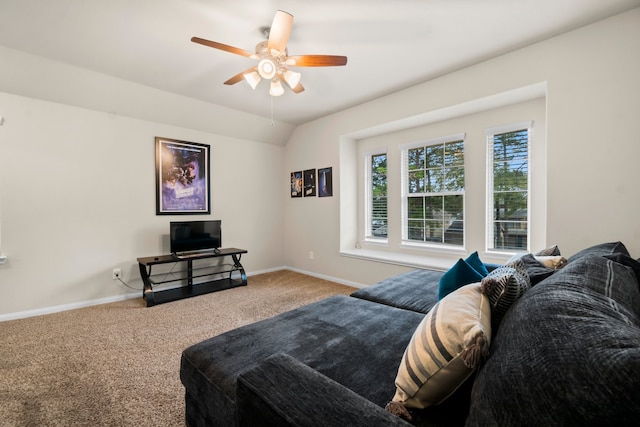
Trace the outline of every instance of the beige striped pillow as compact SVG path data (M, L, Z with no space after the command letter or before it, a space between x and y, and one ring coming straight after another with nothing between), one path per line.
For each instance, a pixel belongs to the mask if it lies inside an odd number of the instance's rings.
M440 403L452 394L471 374L478 365L487 357L491 334L490 305L487 297L480 292L480 282L464 286L449 294L435 305L418 326L404 353L395 382L396 392L392 402L386 407L390 412L398 413L398 403L406 407L423 408Z

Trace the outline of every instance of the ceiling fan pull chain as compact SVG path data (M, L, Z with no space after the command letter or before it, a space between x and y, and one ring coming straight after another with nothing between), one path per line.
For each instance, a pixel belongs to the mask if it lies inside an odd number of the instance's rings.
M270 96L271 113L271 125L274 126L275 124L273 116L273 102L274 97L272 96Z

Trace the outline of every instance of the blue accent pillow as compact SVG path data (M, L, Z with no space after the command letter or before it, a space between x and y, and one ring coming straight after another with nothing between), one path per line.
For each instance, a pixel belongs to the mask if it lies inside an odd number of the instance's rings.
M487 269L480 259L476 251L464 260L460 258L453 267L452 267L440 278L438 293L438 300L440 300L450 293L465 285L481 281L488 273Z
M485 264L480 259L477 250L467 257L464 261L466 262L479 273L484 277L489 273L487 268Z

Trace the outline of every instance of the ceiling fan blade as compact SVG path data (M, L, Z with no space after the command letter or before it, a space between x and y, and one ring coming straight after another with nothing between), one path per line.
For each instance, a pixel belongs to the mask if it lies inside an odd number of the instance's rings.
M236 47L216 42L204 39L197 37L192 37L191 40L192 42L201 44L210 47L229 52L243 56L249 57L254 53Z
M269 32L268 45L269 50L274 49L281 53L284 53L290 36L293 20L293 15L283 11L279 10L276 13Z
M299 83L296 87L292 89L293 92L297 94L298 93L303 92L305 89L301 83Z
M296 56L291 56L287 57L287 64L294 66L311 67L334 66L343 66L347 64L347 56L321 55L298 55Z
M257 67L253 67L249 68L235 75L223 83L226 85L232 85L244 80L244 75L252 72L257 70Z

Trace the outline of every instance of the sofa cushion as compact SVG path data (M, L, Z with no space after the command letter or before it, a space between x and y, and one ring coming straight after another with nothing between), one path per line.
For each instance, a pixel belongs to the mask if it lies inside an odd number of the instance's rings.
M462 287L448 295L436 304L417 327L403 355L395 382L396 391L391 404L401 404L405 407L423 408L439 404L454 392L472 373L487 354L491 333L489 303L487 297L480 293L480 283L474 283Z
M630 255L627 249L623 243L619 241L614 242L603 243L592 246L584 249L575 254L568 258L568 262L576 261L581 258L590 255L601 255L599 256L612 255L618 253L628 256Z
M526 292L507 313L491 346L491 355L478 373L473 386L468 426L504 425L532 426L547 425L579 426L596 425L634 425L640 417L640 381L635 380L640 370L640 290L632 268L598 255L585 255L570 263L564 268Z
M196 344L184 350L181 362L180 376L187 392L199 400L198 405L206 413L201 416L209 423L220 423L220 414L224 414L224 419L233 423L237 375L276 353L286 353L379 406L383 406L394 393L393 381L403 353L413 331L424 317L422 314L343 295L337 295L252 324L238 328Z
M238 378L237 389L238 421L239 426L283 427L290 426L300 427L311 426L335 427L352 426L370 427L375 425L411 427L410 425L357 394L290 356L285 354L276 354L261 362L255 367L240 374Z
M488 274L488 270L480 259L476 251L470 255L465 259L460 258L441 278L439 284L439 291L438 296L439 300L443 298L450 293L463 286L472 283L478 282Z
M426 314L438 300L438 284L440 279L444 273L439 271L420 269L417 269L388 278L374 285L363 288L351 294L354 297L421 313Z
M616 253L609 255L605 255L605 257L614 261L620 264L626 265L632 269L639 283L640 283L640 259L637 260L630 257L621 253Z

